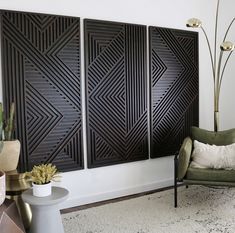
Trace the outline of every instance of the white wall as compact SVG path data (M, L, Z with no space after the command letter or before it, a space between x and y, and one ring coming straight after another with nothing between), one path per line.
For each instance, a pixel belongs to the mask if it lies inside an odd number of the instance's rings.
M26 0L0 0L0 9L6 9L45 13L50 13L60 15L77 16L82 18L88 18L99 19L166 27L185 29L185 23L188 18L197 17L201 19L205 28L208 32L209 39L213 41L213 29L216 0L119 0L49 0L42 0L38 1ZM157 159L136 162L118 165L72 172L64 173L61 185L69 189L70 193L70 197L63 207L68 207L106 199L153 189L166 186L173 184L173 157L166 157ZM204 37L200 34L200 126L207 129L213 129L213 107L212 84L212 77L209 56ZM235 127L235 97L234 93L235 81L234 69L235 55L230 60L230 66L226 72L221 95L221 129ZM221 15L219 26L220 32L224 31L231 20L234 16L233 10L235 5L234 0L223 0L221 6ZM84 87L84 76L82 71L82 84ZM223 35L219 33L220 41ZM235 31L235 24L232 30ZM235 32L232 37L235 39ZM84 62L82 58L82 67ZM82 94L84 100L84 91Z

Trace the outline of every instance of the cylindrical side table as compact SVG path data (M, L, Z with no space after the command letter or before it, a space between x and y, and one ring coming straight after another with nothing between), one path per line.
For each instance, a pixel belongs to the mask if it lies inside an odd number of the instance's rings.
M30 228L30 233L64 233L61 216L60 213L59 208L59 204L68 198L68 194L69 194L68 190L58 187L52 187L52 193L50 196L44 197L37 197L33 196L32 192L32 188L26 191L22 194L22 199L31 206L32 214L32 220Z
M6 192L7 198L15 201L24 225L25 229L28 230L31 222L31 218L32 216L30 207L28 204L24 203L21 197L21 194L25 191L31 187L31 182L27 181L25 178L25 173L19 173L16 169L12 171L6 172Z

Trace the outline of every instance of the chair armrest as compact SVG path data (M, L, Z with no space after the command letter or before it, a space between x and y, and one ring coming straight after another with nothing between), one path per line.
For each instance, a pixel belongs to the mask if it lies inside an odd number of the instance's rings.
M183 179L186 174L190 161L190 159L192 151L192 141L190 137L186 137L188 138L185 138L179 152L178 163L178 172L177 177L179 181Z

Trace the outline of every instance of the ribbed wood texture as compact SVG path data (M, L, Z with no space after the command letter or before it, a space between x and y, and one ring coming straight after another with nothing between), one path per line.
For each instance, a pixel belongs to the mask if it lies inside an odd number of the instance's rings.
M66 171L79 169L83 168L81 121L80 78L80 19L78 18L49 15L6 11L1 11L2 47L3 89L4 106L7 112L12 101L16 102L16 138L19 138L22 147L19 165L21 171L29 170L36 164L52 162L57 165L60 171Z
M155 27L149 27L150 67L151 87L152 85L151 98L151 158L176 154L184 138L190 134L190 127L193 125L198 127L198 116L199 112L198 105L199 92L198 79L198 34L194 32Z
M88 167L96 167L139 160L148 159L147 118L147 87L146 64L146 26L110 22L93 20L85 20L84 24L85 36L85 53L86 63L85 70L86 74L87 96L88 99L87 104L88 144Z

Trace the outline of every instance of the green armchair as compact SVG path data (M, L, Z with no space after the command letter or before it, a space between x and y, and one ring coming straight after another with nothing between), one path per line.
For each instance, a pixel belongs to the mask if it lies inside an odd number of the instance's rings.
M207 143L211 145L215 145L219 146L223 145L227 145L235 143L235 129L226 130L217 132L209 131L195 127L191 127L191 137L185 138L179 152L175 157L174 162L175 162L174 183L174 189L175 207L177 207L177 190L178 182L182 183L186 185L186 188L190 184L194 184L220 186L235 186L235 170L211 169L200 168L196 168L190 167L191 156L193 149L193 139L203 143Z

